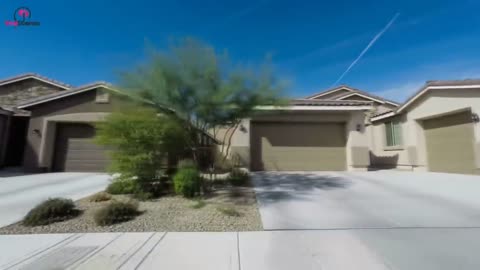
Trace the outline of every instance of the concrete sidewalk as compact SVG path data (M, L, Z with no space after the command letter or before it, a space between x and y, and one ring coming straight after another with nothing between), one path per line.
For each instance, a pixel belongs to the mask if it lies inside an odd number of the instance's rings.
M473 229L461 235L458 230L450 232L447 228L435 235L428 234L431 230L413 229L403 230L333 230L299 231L227 232L118 233L27 235L0 235L0 269L50 270L55 269L103 269L167 269L184 270L197 269L285 270L320 269L324 270L375 269L450 269L480 269L480 258L476 254L480 247L479 237L472 237L480 234L480 229ZM416 239L417 245L411 246L412 237Z

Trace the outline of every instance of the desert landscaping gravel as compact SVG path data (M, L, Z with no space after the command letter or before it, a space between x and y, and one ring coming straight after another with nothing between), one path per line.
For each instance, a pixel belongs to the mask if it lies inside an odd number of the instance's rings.
M240 187L232 189L216 191L212 196L204 199L206 205L194 210L195 201L178 196L165 196L151 201L139 202L139 210L144 212L133 220L123 223L103 227L95 225L92 214L99 208L110 202L90 202L88 198L83 199L76 202L77 208L84 212L79 216L73 219L44 226L32 227L26 227L18 223L6 227L0 228L0 234L61 233L96 232L140 232L163 231L257 231L263 229L254 194L251 188L245 187ZM229 216L218 209L233 208L240 216ZM121 195L113 195L112 200L128 200L129 196Z

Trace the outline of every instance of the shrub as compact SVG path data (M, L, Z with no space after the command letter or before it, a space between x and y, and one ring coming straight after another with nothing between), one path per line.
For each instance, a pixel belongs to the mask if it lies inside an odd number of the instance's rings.
M198 170L193 168L185 168L179 170L175 175L173 179L175 192L184 196L185 197L194 197L200 190L200 178Z
M217 210L223 214L227 216L236 217L242 216L241 215L237 210L232 207L218 207Z
M106 190L106 192L110 193L111 194L133 194L137 189L137 183L132 179L117 179L110 183Z
M128 221L135 218L139 214L138 207L138 203L134 201L124 202L115 201L98 210L94 215L94 220L97 225L101 226L105 226L123 222Z
M98 202L109 201L111 199L111 195L105 192L99 192L89 197L89 201L92 202Z
M73 201L69 199L57 198L50 198L30 210L23 220L23 224L26 226L34 226L47 225L55 222L62 221L69 219L78 215L81 212L77 209L76 209Z
M249 178L249 173L240 169L233 169L230 173L228 180L234 186L244 186L248 184L250 177Z
M179 169L193 168L197 168L197 167L194 161L190 159L183 159L178 162L178 169L181 170Z
M116 111L107 116L105 120L96 124L97 130L95 142L113 148L109 153L112 161L109 170L114 173L118 173L125 177L134 177L136 182L143 183L157 179L163 174L162 170L165 166L168 167L168 156L176 156L180 151L184 151L187 135L180 122L173 117L167 114L161 114L160 116L158 111L152 108L140 107L134 105L121 107L121 111ZM139 188L143 188L142 184Z

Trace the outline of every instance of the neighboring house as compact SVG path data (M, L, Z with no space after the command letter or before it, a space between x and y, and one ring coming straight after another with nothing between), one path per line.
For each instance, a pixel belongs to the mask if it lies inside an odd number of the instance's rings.
M29 171L75 171L104 172L109 162L109 158L105 151L105 148L95 144L92 140L95 135L94 124L99 121L103 121L107 115L116 109L128 105L129 101L105 82L98 82L61 92L40 97L19 105L17 108L27 110L31 112L25 146L23 164L24 168Z
M424 171L477 174L480 167L480 130L479 126L480 100L480 80L463 80L459 81L429 81L415 94L395 110L375 116L371 118L372 125L366 129L370 140L371 150L371 160L372 166L382 168L397 168Z
M23 160L24 139L26 136L26 129L28 128L29 112L16 108L17 105L33 98L63 91L70 89L71 86L36 74L29 73L6 79L0 81L0 106L4 112L6 111L10 112L0 117L0 166L18 166L22 164Z
M308 99L291 100L290 106L278 107L261 107L257 116L242 121L241 126L234 134L232 140L231 154L238 157L244 164L254 170L320 171L325 170L335 171L350 170L366 170L369 166L369 152L368 139L364 128L366 113L372 110L375 104L370 100L341 100L317 99L313 96Z
M110 87L106 82L94 83L77 88L34 74L27 74L0 81L0 106L4 109L0 110L0 134L2 159L0 165L7 166L23 166L26 171L34 172L51 171L104 171L109 160L103 148L93 143L92 139L95 134L94 123L100 121L117 107L125 105L127 101L121 95L113 94L118 92Z

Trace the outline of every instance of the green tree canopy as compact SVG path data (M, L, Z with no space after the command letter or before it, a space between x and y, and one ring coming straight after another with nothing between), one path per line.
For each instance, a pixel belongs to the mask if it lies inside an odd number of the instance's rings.
M272 71L268 64L264 64L257 70L241 68L232 65L225 53L217 53L212 47L193 39L187 38L175 43L166 51L150 50L148 61L134 70L123 74L123 85L125 89L153 102L159 108L167 108L173 110L179 118L181 118L186 129L196 129L205 132L210 131L222 126L234 125L241 119L252 115L256 106L278 104L283 102L282 96L283 90L282 83L273 76Z

